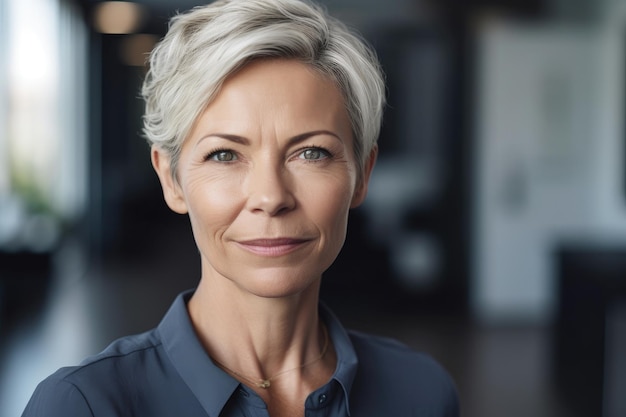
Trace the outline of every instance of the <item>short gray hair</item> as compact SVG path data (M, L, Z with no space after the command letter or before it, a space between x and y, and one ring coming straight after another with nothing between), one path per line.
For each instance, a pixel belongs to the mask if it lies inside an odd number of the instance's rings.
M173 175L182 145L199 116L214 98L227 78L252 60L263 58L278 58L295 59L314 68L335 82L343 95L352 127L355 159L361 174L366 159L376 144L380 130L385 99L385 88L382 71L374 50L358 35L318 6L301 0L220 0L211 4L194 8L171 19L168 32L151 53L149 60L149 69L143 84L142 95L146 103L144 118L144 133L149 143L158 146L170 155Z

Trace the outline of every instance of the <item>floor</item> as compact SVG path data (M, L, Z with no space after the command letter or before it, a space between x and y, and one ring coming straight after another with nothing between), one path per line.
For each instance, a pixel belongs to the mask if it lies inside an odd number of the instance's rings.
M56 277L37 311L21 318L19 324L4 332L0 360L0 416L19 416L37 383L60 366L78 363L84 356L101 350L111 340L122 335L141 331L156 325L178 291L194 286L197 266L194 251L186 244L177 245L179 253L168 254L184 261L174 265L163 257L145 255L143 260L133 263L108 262L98 265L86 265L79 246L69 244L57 256L55 262ZM487 327L475 325L465 318L439 314L382 312L368 306L367 300L344 305L335 303L336 312L346 326L397 338L418 350L428 352L447 368L457 383L461 399L462 415L466 417L526 416L541 417L572 416L571 412L560 402L552 387L550 373L550 329L546 327Z

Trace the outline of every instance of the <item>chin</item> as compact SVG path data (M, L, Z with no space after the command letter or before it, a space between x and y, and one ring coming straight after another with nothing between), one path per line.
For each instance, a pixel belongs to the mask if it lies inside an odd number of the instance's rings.
M321 280L321 273L314 275L299 273L280 271L264 270L266 271L257 271L245 282L239 282L238 285L246 291L259 297L268 298L282 298L294 296L309 292L317 294Z

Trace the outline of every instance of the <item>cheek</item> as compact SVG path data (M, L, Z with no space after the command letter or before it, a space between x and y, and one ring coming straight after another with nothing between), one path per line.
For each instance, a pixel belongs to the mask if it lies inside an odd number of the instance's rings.
M341 186L334 189L327 189L321 199L319 193L315 198L315 205L311 205L310 217L313 217L316 224L320 232L321 258L321 264L324 271L333 263L339 254L345 242L347 229L351 191L350 187Z
M240 186L232 179L224 179L195 177L189 179L185 191L191 224L197 239L223 233L221 232L235 219L241 208L241 193L239 192ZM195 233L201 229L204 233Z
M354 189L352 185L353 181L348 177L330 180L326 179L319 183L311 182L305 197L302 198L302 205L307 208L310 218L314 219L320 229L324 230L328 238L341 239L345 236L345 230L347 223L347 219Z

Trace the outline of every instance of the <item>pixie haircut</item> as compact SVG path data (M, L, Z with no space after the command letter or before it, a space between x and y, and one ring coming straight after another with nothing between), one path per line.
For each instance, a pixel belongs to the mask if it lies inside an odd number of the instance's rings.
M168 32L151 53L149 60L149 69L143 84L142 95L145 101L144 133L150 144L156 145L169 154L174 175L182 145L199 116L216 96L225 80L239 69L256 59L278 58L298 60L314 69L336 83L343 96L352 127L354 155L361 174L366 159L376 144L380 129L385 98L385 89L383 75L375 53L364 40L318 6L301 0L220 0L205 6L200 6L171 18Z

